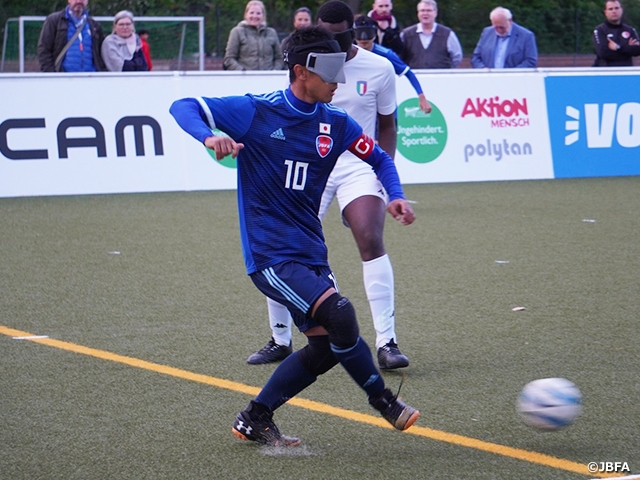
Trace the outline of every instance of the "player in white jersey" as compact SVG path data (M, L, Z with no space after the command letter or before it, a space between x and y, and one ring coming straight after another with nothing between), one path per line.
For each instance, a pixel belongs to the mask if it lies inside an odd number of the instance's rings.
M394 369L408 366L409 359L399 351L396 338L394 308L394 279L392 266L384 246L383 235L386 203L385 192L371 168L348 152L340 157L326 185L319 213L320 219L325 215L334 197L337 197L344 221L350 228L359 250L363 264L363 278L376 332L376 345L378 362L381 369ZM318 12L318 24L333 32L336 39L347 54L347 60L344 67L346 83L338 88L331 103L344 109L362 126L365 133L378 139L379 146L393 158L396 146L395 112L396 108L395 72L390 62L382 57L354 45L353 14L344 2L333 0L322 5ZM292 352L291 341L291 319L287 308L267 298L272 337L265 347L250 356L247 361L251 364L263 364L282 360Z
M396 131L394 121L394 113L397 107L395 88L396 76L391 64L381 57L354 45L350 50L344 69L347 82L337 90L332 103L351 113L366 133L374 138L382 136L378 141L382 148L393 156L395 152ZM368 194L385 199L379 183L369 167L361 168L362 162L349 152L341 156L329 179L323 195L323 200L319 214L322 219L326 213L333 198L337 197L341 212L353 201ZM376 128L379 115L381 117L380 134L376 136Z

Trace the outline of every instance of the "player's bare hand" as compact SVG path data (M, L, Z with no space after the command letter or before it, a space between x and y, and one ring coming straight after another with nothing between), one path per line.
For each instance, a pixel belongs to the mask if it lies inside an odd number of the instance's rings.
M638 39L634 38L630 38L628 42L629 45L634 46L640 45L640 41Z
M402 199L396 199L388 203L387 211L398 221L404 225L408 225L412 224L415 220L415 214L412 207L406 200Z
M432 107L430 103L423 94L419 96L419 106L420 108L423 112L428 114L432 111Z
M608 47L609 49L614 51L618 50L619 47L617 43L610 38L608 38Z
M219 161L231 153L232 158L236 158L242 148L244 148L244 144L235 142L232 138L220 136L213 136L205 138L204 145L215 152L216 158Z

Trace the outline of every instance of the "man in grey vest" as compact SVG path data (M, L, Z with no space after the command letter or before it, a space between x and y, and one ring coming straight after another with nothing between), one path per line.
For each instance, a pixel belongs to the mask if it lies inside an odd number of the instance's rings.
M419 23L406 28L402 32L401 36L405 47L403 57L404 61L413 69L433 69L456 68L461 62L463 55L461 45L455 33L449 28L435 22L438 13L436 0L421 0L417 6L417 15Z

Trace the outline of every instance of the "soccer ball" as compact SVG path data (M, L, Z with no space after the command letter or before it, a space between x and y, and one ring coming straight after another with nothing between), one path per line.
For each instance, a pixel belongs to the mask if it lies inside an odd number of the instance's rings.
M532 381L524 386L517 399L517 410L525 424L536 429L547 431L558 430L570 426L580 414L582 410L581 402L582 398L581 392L575 384L565 378L545 378Z

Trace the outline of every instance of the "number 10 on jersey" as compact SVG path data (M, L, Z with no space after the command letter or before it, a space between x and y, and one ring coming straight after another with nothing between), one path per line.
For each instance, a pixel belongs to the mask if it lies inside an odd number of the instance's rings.
M284 163L287 167L287 172L285 182L285 188L296 190L304 190L307 178L307 172L309 163L289 160L285 160Z

